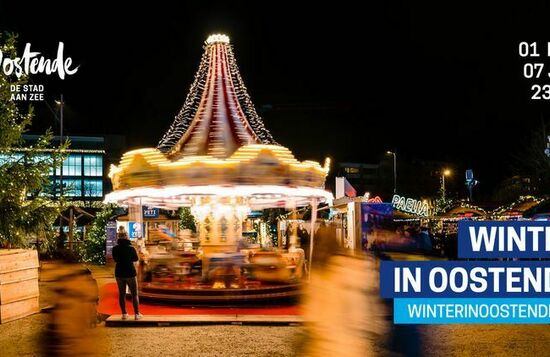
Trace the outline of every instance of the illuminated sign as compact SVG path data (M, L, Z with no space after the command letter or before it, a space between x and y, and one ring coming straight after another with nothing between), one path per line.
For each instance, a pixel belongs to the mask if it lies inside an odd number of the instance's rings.
M370 203L383 203L382 199L378 196L376 196L372 198L370 198L365 202Z
M143 218L158 218L159 216L159 210L160 209L156 208L143 207Z
M429 208L428 204L420 200L416 200L411 198L408 198L395 194L392 199L392 206L398 210L417 215L422 216L428 216Z

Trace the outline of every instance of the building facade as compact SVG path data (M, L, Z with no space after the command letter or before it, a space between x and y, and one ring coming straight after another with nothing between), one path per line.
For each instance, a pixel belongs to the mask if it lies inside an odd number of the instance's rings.
M345 177L348 181L357 191L357 195L362 196L367 192L372 194L378 192L380 184L380 164L373 164L350 162L343 162L338 164L337 176Z
M447 177L445 185L448 198L467 194L462 174L463 170L445 162L400 158L398 156L397 167L396 193L407 197L426 198L437 198L440 194L442 170L448 169L452 172L451 176ZM367 191L371 197L379 196L386 202L390 202L394 192L394 170L392 156L384 155L378 163L343 162L338 163L337 176L345 177L356 190L358 196L364 196Z
M111 184L107 175L109 167L125 148L124 136L106 136L102 137L90 136L69 136L70 146L62 166L50 172L51 191L54 197L63 196L68 199L76 201L102 201L106 193L111 192ZM30 145L38 139L38 135L25 135L23 140ZM60 138L55 136L52 144L54 148L59 145ZM48 156L48 150L43 154Z

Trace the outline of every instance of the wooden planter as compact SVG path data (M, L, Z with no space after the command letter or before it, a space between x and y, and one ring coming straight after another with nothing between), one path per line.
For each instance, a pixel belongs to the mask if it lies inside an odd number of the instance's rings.
M39 302L38 269L39 265L37 252L36 250L14 249L0 249L0 324L17 319L39 312Z

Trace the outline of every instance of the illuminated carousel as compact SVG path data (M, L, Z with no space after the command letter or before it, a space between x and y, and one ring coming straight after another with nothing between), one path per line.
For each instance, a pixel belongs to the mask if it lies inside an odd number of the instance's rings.
M114 191L106 196L107 202L128 206L130 212L140 212L143 206L173 210L182 207L190 207L196 222L200 247L196 250L182 248L176 240L161 247L141 246L142 268L140 272L140 297L164 301L191 302L264 301L297 296L304 269L304 262L310 261L311 254L293 246L287 251L265 250L243 244L242 231L243 223L250 211L276 207L290 209L311 205L314 211L319 203L332 201L332 194L323 189L331 160L326 159L324 166L312 161L298 161L289 149L277 144L256 112L238 70L229 38L224 35L212 35L205 41L204 52L197 74L181 110L157 147L134 150L124 154L118 166L111 166L110 175Z

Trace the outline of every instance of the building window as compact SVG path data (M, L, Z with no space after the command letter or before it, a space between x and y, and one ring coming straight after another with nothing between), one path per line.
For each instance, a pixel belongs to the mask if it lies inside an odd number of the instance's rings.
M0 166L7 164L11 164L15 163L20 160L22 165L25 162L31 162L38 163L45 162L50 165L49 170L49 176L53 175L53 163L51 155L43 154L29 155L25 155L21 153L17 153L13 154L0 154ZM24 161L20 159L24 158Z
M14 153L16 154L1 154L0 157L0 166L5 164L12 163L13 163L19 160L23 157L23 154L19 153Z
M82 155L71 154L63 161L63 176L80 176L82 169ZM61 175L61 171L60 168L56 168L56 175Z
M85 155L84 158L84 176L95 176L99 177L103 176L103 157L100 155Z
M37 155L33 157L33 160L35 163L46 162L50 165L51 165L49 169L48 174L49 176L53 176L53 161L51 155L40 154L42 155Z
M10 159L10 155L0 154L0 166L4 165L5 164L10 162L11 161Z
M81 180L77 179L63 179L63 195L67 197L81 197L82 195L82 184ZM56 187L59 187L59 180L55 180Z
M84 180L84 196L87 197L102 197L103 195L103 184L102 180Z

